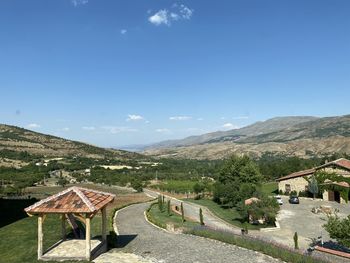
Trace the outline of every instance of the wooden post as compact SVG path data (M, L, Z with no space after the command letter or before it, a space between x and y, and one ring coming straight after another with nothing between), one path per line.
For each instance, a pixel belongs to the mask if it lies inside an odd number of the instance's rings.
M66 217L65 214L62 214L61 217L61 227L62 239L63 241L66 240L66 223L65 225L66 221Z
M90 261L91 255L91 240L90 223L90 218L88 214L86 214L85 226L86 228L86 258L89 262Z
M43 216L41 213L38 217L38 259L42 259L41 258L43 254Z
M107 222L106 207L102 208L102 242L106 243L107 239L107 235L106 231L107 226Z

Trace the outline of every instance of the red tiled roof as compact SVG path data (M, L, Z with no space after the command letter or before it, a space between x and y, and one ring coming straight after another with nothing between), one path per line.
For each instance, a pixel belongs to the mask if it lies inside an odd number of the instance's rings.
M315 169L319 169L322 168L332 165L336 165L346 169L350 170L350 160L348 160L344 158L339 158L341 159L338 159L334 161L329 162L320 166Z
M115 195L108 193L84 188L76 187L71 187L67 189L54 195L40 201L24 209L26 212L31 214L46 213L92 213L96 212L114 200Z
M319 169L333 165L336 165L343 168L350 170L350 160L344 159L346 158L343 158L333 161L327 163L312 169L305 170L293 173L283 177L277 179L277 181L280 181L298 177L300 177L312 174L317 170Z
M277 179L277 181L280 181L289 179L293 178L300 177L312 174L315 172L315 169L309 169L307 170L299 171L285 176Z

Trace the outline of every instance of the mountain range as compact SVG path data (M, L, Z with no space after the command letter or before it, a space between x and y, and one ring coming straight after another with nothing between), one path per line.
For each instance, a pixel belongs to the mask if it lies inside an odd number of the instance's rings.
M179 140L173 140L165 141L148 146L143 149L144 154L160 157L202 159L219 159L224 158L234 153L239 154L247 154L258 157L267 152L274 154L281 154L289 156L297 156L306 158L314 156L320 156L337 152L350 153L350 115L330 117L318 118L320 117L303 116L277 117L238 129L209 133L197 136L192 136Z

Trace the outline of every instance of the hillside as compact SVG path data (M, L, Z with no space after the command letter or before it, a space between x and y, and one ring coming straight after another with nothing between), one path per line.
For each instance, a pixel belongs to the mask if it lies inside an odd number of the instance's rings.
M186 158L203 159L219 159L224 158L233 153L239 154L243 153L258 156L265 152L303 157L319 156L336 152L343 152L350 153L350 115L345 116L320 118L312 117L278 117L262 122L258 122L242 128L228 131L211 133L198 136L193 136L180 140L168 141L153 145L145 149L144 153L150 155L161 157Z
M65 139L32 131L14 126L0 124L0 151L8 150L18 152L27 152L33 155L38 155L48 157L53 157L76 156L91 158L97 158L97 159L106 157L124 160L133 159L138 157L142 157L142 155L125 151L108 149L98 147L84 143Z

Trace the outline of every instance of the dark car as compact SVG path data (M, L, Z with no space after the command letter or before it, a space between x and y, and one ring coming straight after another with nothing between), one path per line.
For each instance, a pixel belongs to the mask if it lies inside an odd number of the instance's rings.
M289 199L289 203L292 204L299 204L299 198L296 196L291 196Z

